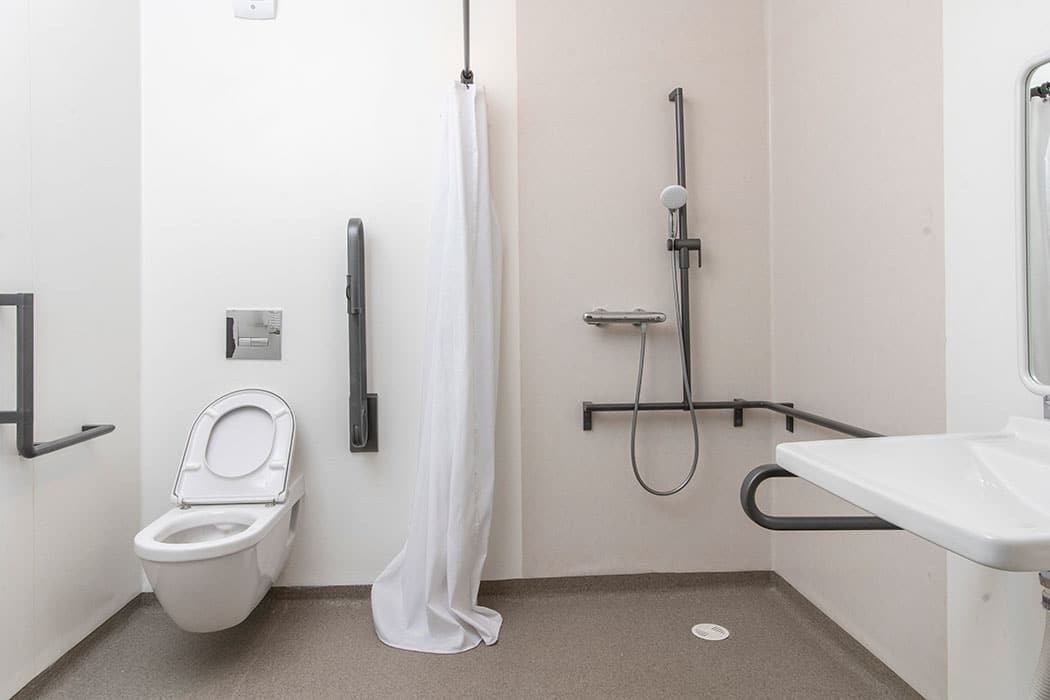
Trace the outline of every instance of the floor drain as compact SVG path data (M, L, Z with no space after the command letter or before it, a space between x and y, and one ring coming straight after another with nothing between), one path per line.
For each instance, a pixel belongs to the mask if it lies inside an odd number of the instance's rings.
M720 625L709 623L696 624L692 628L692 634L698 638L708 641L720 641L729 637L729 630Z

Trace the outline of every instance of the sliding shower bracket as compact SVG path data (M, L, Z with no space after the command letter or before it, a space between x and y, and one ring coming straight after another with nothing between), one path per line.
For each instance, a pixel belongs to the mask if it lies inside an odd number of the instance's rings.
M25 458L34 458L91 440L114 431L116 426L109 424L82 424L80 432L45 442L35 442L34 435L34 298L33 293L16 293L12 294L0 294L0 307L9 306L16 308L16 407L14 411L0 411L0 424L14 424L16 428L16 447L19 455Z

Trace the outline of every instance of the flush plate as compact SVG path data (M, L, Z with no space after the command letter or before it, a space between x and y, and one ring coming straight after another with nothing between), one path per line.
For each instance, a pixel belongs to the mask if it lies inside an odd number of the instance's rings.
M227 309L226 314L226 330L225 339L227 359L246 360L280 360L282 356L282 334L283 312L279 309Z

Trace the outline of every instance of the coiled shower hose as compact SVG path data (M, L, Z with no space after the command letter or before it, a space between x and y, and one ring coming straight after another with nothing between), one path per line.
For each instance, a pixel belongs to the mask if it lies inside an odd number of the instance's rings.
M692 464L685 479L677 486L669 490L655 489L646 482L640 472L636 457L636 438L640 399L644 367L648 323L640 323L641 334L639 360L630 434L630 455L634 476L643 489L656 496L668 496L678 493L688 485L696 472L699 456L699 437L697 417L691 393L690 379L687 372L684 339L682 333L682 317L678 267L676 263L676 257L672 251L671 258L671 278L673 291L683 389L691 420L694 446Z

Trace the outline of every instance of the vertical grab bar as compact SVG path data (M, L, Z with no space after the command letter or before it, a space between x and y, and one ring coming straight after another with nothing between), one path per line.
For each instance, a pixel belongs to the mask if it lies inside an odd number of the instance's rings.
M362 219L350 218L347 228L347 253L348 271L346 281L346 290L348 321L350 393L349 398L349 443L351 452L378 452L377 427L377 394L367 392L367 367L364 229Z

